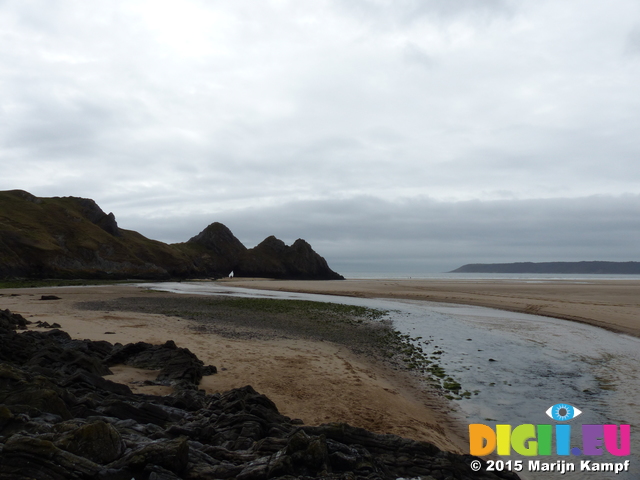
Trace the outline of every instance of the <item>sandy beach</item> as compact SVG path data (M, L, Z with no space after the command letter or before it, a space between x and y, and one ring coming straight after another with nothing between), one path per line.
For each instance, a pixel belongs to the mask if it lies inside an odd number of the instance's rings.
M318 281L299 281L233 278L218 281L238 287L372 298L408 299L474 305L505 310L546 316L586 323L613 331L640 337L640 280L559 280L547 281L485 280L429 280L417 279Z
M440 394L427 390L408 374L361 355L356 355L343 345L287 335L266 337L262 334L234 336L212 333L193 320L143 311L89 310L78 308L78 303L145 297L150 299L177 298L177 294L152 292L143 287L115 286L39 288L0 290L0 308L21 314L31 321L58 322L72 337L125 343L143 341L158 344L170 339L196 353L205 363L217 366L219 373L204 379L201 385L209 394L249 385L273 400L283 414L300 419L310 425L332 422L345 422L379 433L392 433L419 440L429 441L446 450L464 453L466 449L466 423L456 419L451 406ZM218 281L230 286L352 296L408 299L467 304L545 315L588 323L640 337L640 281L608 281L531 283L508 281L362 280L330 281L285 281L235 278ZM114 368L113 380L128 384L134 391L159 394L169 394L170 387L146 386L141 383L155 375L151 372L122 366ZM41 295L57 295L60 300L42 301Z
M449 402L435 392L425 392L410 375L353 353L343 346L334 343L296 338L266 338L262 335L243 335L250 338L230 338L205 331L200 323L172 316L137 312L80 310L77 303L141 296L160 298L179 295L153 292L133 286L99 286L95 287L66 287L0 290L0 309L8 309L32 321L56 322L74 338L126 343L142 341L159 344L171 339L179 346L188 348L207 364L216 365L218 374L203 378L201 385L209 394L249 385L273 400L283 415L301 419L308 425L336 422L344 422L378 433L391 433L436 444L439 448L460 453L466 450L465 425L452 418ZM171 387L145 386L142 381L154 378L156 373L125 366L113 367L111 380L128 384L134 391L153 394L169 394ZM61 299L46 301L40 300L42 295L56 295Z

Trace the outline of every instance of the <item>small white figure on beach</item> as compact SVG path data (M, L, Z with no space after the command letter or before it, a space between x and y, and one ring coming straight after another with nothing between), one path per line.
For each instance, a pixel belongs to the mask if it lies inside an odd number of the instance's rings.
M231 278L233 278L234 277L234 273L235 272L231 271L228 277Z

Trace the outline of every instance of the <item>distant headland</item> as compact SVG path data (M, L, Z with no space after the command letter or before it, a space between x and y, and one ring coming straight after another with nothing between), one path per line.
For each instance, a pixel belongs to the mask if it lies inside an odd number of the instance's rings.
M528 262L504 263L490 264L466 264L448 273L492 273L515 274L640 274L640 262L631 261L627 262L593 261L582 261L578 262L542 262L538 263Z
M23 190L0 191L0 278L61 279L137 279L214 278L227 277L232 271L235 276L287 279L344 279L341 275L330 269L325 259L316 253L305 240L298 239L290 247L272 235L253 248L247 248L222 223L214 222L185 243L169 244L149 239L137 232L118 227L114 214L107 214L92 199L73 197L39 198Z

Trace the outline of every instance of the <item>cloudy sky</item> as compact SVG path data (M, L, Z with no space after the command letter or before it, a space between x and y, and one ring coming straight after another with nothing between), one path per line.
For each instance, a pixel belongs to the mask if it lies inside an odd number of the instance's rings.
M0 0L0 190L24 189L38 196L78 196L94 198L105 211L114 212L120 226L166 242L185 241L215 220L225 224L250 248L272 233L288 243L303 237L338 271L440 272L471 262L582 260L640 260L640 0L316 0L150 1Z

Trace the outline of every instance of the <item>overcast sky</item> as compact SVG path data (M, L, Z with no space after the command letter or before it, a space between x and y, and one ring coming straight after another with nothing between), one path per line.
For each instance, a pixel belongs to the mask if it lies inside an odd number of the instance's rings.
M116 1L0 0L0 190L24 189L38 196L78 196L94 198L105 211L114 212L120 226L166 242L185 241L216 220L226 224L248 248L272 234L289 243L302 236L338 271L439 272L473 262L597 260L640 260L640 0L350 0Z

